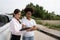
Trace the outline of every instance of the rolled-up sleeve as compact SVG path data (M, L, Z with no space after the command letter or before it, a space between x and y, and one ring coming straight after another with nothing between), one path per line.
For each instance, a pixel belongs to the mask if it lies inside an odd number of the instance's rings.
M33 20L33 25L37 26L36 25L36 22L37 21Z

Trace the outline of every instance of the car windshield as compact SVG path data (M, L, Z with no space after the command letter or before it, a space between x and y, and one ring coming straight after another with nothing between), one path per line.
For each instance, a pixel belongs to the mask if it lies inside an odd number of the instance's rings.
M9 19L10 22L13 17L13 15L7 15Z
M0 27L7 23L8 21L9 23L9 19L8 16L2 15L0 15Z

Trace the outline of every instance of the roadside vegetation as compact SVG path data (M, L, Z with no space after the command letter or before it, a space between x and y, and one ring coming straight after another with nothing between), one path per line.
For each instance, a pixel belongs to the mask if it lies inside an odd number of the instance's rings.
M41 20L36 20L37 24L43 25L51 29L59 30L60 32L60 25L57 25L57 22L55 26L55 24L51 24L46 22L46 23L39 21ZM50 21L50 20L49 19L49 21Z

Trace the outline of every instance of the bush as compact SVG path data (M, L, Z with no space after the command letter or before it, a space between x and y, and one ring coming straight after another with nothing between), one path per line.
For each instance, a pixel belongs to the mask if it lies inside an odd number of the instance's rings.
M47 23L43 25L46 26L50 28L60 28L60 25L52 25Z
M37 24L43 24L40 20L36 20Z
M47 23L43 24L46 26L50 26L51 25Z
M60 25L51 25L50 28L60 28Z

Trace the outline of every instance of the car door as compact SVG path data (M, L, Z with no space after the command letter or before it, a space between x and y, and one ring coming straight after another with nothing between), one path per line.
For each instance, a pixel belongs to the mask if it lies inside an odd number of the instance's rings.
M9 20L8 16L4 15L0 15L0 40L8 40L10 36L9 25Z

